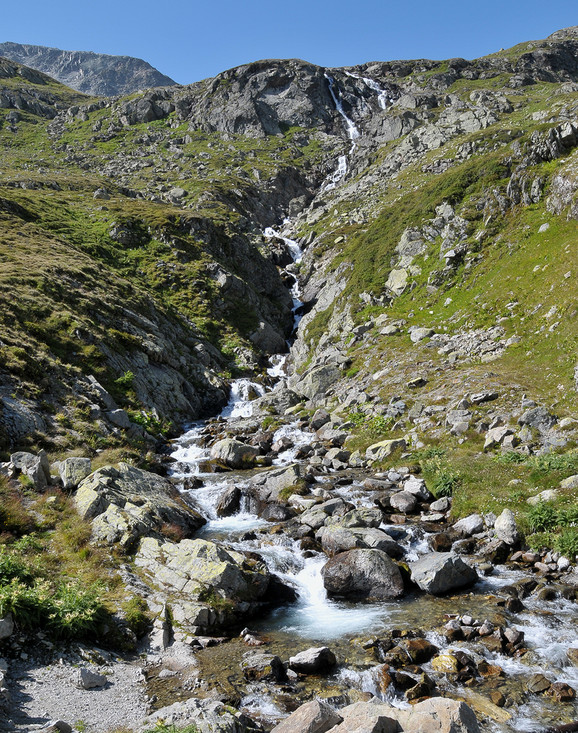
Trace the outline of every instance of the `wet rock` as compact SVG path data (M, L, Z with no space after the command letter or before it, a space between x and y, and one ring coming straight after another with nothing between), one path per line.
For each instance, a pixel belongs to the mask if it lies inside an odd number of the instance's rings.
M285 668L279 657L275 655L263 653L247 652L243 657L241 664L241 669L246 680L251 681L265 681L280 682L286 680L286 673Z
M256 497L259 502L267 503L271 502L278 503L283 503L284 497L288 498L293 493L298 493L305 485L305 470L303 466L299 464L294 464L281 468L277 468L265 471L253 479L251 483L251 491Z
M551 685L550 681L543 675L538 673L532 676L527 685L529 691L538 694L542 693L549 689Z
M497 518L494 525L494 530L498 539L510 546L516 545L519 541L520 537L513 512L509 509L504 509L500 515Z
M247 444L231 438L226 438L219 441L212 446L210 454L212 459L220 461L231 468L240 469L249 467L254 465L260 451L257 447Z
M410 564L411 578L422 590L435 595L440 595L456 589L468 587L476 582L478 578L477 572L459 557L451 553L431 553Z
M232 485L222 494L216 506L215 510L218 517L230 516L238 512L240 508L240 503L242 494L240 489L236 486Z
M317 431L329 422L330 422L331 418L328 412L322 409L318 409L313 415L309 423L312 430Z
M547 691L547 694L552 697L559 703L572 702L576 697L576 691L569 684L561 682L554 682Z
M510 552L510 548L507 543L499 539L491 541L482 548L481 555L493 564L501 564L506 561Z
M446 674L457 674L458 670L458 662L455 656L448 653L433 658L432 662L432 666L435 671Z
M329 594L341 597L364 599L376 599L380 600L401 597L404 592L403 580L399 569L386 553L373 549L354 549L337 555L328 561L322 570L324 585Z
M299 653L289 659L289 668L298 673L307 674L324 674L329 672L334 668L337 663L335 655L328 647L320 647L309 649Z
M439 650L434 644L423 638L416 638L412 639L406 639L398 640L397 646L403 649L411 663L416 664L422 664L428 662Z

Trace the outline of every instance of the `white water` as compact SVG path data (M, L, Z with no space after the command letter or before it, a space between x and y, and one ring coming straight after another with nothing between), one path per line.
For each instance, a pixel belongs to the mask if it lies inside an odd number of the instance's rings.
M345 73L352 78L360 80L366 84L372 91L376 92L378 100L378 103L381 109L386 109L392 100L390 92L382 87L373 79L356 75L350 72Z
M341 93L334 79L329 74L324 74L329 84L329 90L337 111L344 119L348 136L351 141L351 145L349 155L353 152L356 146L355 140L360 137L360 132L351 118L349 118L344 109L341 97ZM347 156L343 155L338 157L338 165L335 171L329 175L321 187L322 191L328 191L334 188L337 184L348 173L348 165Z
M295 263L301 262L303 252L300 246L296 241L284 236L271 227L267 227L264 231L264 236L268 238L276 238L282 240L285 244L290 255Z

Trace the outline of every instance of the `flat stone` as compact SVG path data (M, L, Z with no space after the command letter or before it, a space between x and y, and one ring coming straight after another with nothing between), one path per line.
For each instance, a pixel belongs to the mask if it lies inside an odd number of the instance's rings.
M477 572L463 561L460 557L451 553L431 553L409 564L412 579L423 591L436 595L440 595L453 590L469 586L475 583L478 578Z
M272 729L271 733L325 733L341 723L343 719L331 706L326 703L319 700L314 700L302 705L289 716Z

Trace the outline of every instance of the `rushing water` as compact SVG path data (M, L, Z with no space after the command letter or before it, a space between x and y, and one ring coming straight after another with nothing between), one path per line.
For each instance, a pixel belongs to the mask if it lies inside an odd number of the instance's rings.
M496 606L496 599L504 587L526 576L520 571L497 567L492 575L479 581L474 591L444 599L412 592L398 601L364 604L349 603L328 599L320 572L327 559L323 553L302 550L298 542L282 534L269 534L269 523L248 511L249 505L241 503L240 511L233 516L219 517L215 508L232 485L246 489L251 479L247 472L216 474L202 472L210 453L203 443L204 424L196 423L175 443L173 476L182 481L183 490L208 522L198 535L222 542L231 549L259 554L272 572L297 592L297 602L278 609L253 627L268 637L272 648L291 649L321 643L331 645L342 659L352 659L354 637L361 635L377 636L393 628L431 629L441 625L446 615L469 613L504 624L504 611ZM561 599L549 604L531 597L524 600L526 611L505 619L508 625L523 631L531 654L519 659L492 652L478 644L459 642L450 645L438 634L429 631L426 636L444 652L462 650L476 659L499 665L508 676L503 682L504 690L523 690L530 676L538 672L578 689L578 668L569 663L567 649L578 647L578 623L575 603ZM514 711L512 719L506 723L485 722L484 730L502 733L524 732L533 733L559 721L557 705L545 696L528 695ZM352 661L341 665L333 679L333 684L369 692L394 705L405 706L406 702L381 690L378 664L366 661L358 665ZM220 417L231 420L251 418L253 399L265 393L263 387L245 378L232 383L229 401ZM406 561L410 562L429 552L427 536L419 524L393 525L382 524L381 529L391 534L404 549ZM285 713L266 689L250 685L241 703L244 711L267 720L278 720ZM330 475L318 478L317 491L341 497L358 507L374 506L373 493L354 480L346 486L336 486ZM289 445L273 460L276 468L295 462L300 444L314 442L315 436L302 430L297 424L285 424L274 433L274 441L286 440ZM301 259L301 251L297 243L269 229L265 234L283 240L296 263ZM286 355L272 358L269 374L280 379L284 374ZM300 305L297 280L294 288L294 312ZM563 712L566 720L571 714L572 706L565 705ZM184 489L190 479L194 479L198 488ZM424 665L425 672L436 676L429 665ZM467 697L468 689L460 690Z

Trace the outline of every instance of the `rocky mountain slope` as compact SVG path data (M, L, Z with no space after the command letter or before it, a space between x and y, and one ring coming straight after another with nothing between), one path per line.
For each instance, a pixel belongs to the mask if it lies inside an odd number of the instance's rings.
M576 589L578 456L578 304L576 300L578 189L578 27L476 60L376 62L348 69L324 69L299 60L255 62L186 87L161 87L123 98L88 97L14 61L0 60L0 400L0 518L4 526L0 565L0 609L12 609L19 631L34 634L39 625L57 639L88 637L114 648L135 649L139 638L146 641L147 699L135 674L126 676L137 702L122 714L133 724L192 723L249 732L259 726L235 708L251 709L251 696L273 701L277 721L302 701L327 697L342 709L312 703L327 728L347 729L349 716L376 714L365 688L418 704L416 715L380 710L409 731L441 718L472 733L480 729L469 707L436 694L468 699L486 730L518 730L522 716L541 715L549 724L572 721L576 686L568 683ZM296 639L238 630L258 613L296 598L287 577L295 559L324 564L318 580L332 597L385 603L401 628L361 638L356 627L335 643L336 655L322 647L294 657ZM145 470L167 471L166 437L224 406L234 376L271 386L268 357L284 351L287 371L276 388L253 400L253 414L197 427L174 446L173 480ZM43 672L31 677L9 614L0 623L11 666L21 728L48 709L58 716L64 703ZM119 691L122 671L112 655L80 646L69 653L57 679L69 680L88 659L115 679L111 686L81 670L77 683ZM521 611L543 624L543 603L555 599L560 608L546 614L548 640L565 641L555 658L517 628ZM258 523L235 534L197 535L208 515L228 519L243 507ZM277 730L298 730L308 712L299 707ZM118 717L101 719L95 703L89 711L102 731L119 723ZM48 665L56 653L50 642L34 654ZM296 334L291 286L301 287ZM205 510L216 485L219 500ZM424 637L435 629L437 647ZM339 657L340 673L327 677Z
M63 84L84 93L99 96L108 96L125 95L152 87L176 85L174 81L141 59L125 56L116 56L83 51L68 51L43 46L6 42L0 44L0 56L1 56L49 75Z

